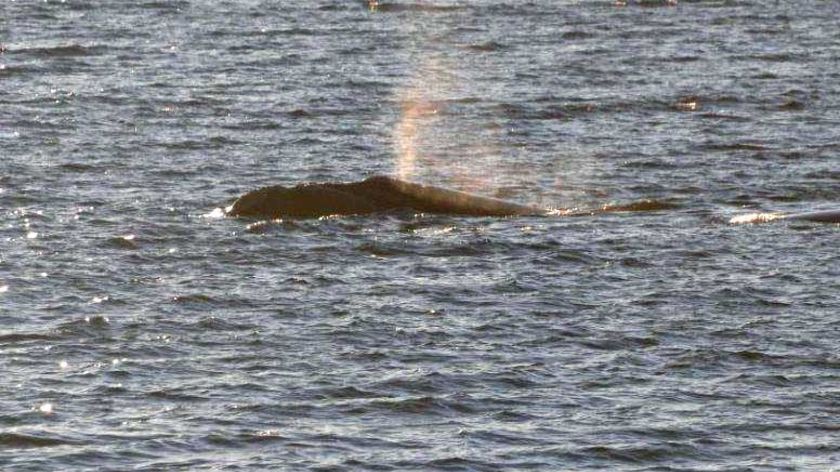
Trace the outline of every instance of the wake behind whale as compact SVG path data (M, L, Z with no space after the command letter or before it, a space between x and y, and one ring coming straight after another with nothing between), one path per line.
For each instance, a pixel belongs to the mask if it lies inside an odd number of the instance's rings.
M637 211L652 211L672 209L677 206L666 202L648 200L617 206L606 206L593 210L571 210L563 211L551 210L445 188L409 182L386 176L375 176L358 182L336 183L305 183L293 187L273 186L261 188L247 193L237 199L227 212L228 216L275 219L284 218L313 218L336 215L361 215L401 210L411 210L423 213L495 217L551 215L576 216L603 213ZM760 223L779 219L808 221L826 223L840 223L840 210L822 211L790 214L774 213L751 214L733 218L729 223Z

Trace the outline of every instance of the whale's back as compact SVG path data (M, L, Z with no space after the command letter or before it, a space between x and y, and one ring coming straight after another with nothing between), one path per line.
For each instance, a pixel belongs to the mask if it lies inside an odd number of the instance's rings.
M232 216L271 218L313 218L331 215L357 215L405 209L414 210L419 212L473 216L506 216L544 213L542 209L450 189L408 182L385 176L375 176L359 182L341 183L315 183L301 184L293 187L275 186L265 187L245 194L235 202L228 214Z
M791 214L783 216L786 219L803 220L824 223L840 223L840 210L827 210L823 211L810 212Z

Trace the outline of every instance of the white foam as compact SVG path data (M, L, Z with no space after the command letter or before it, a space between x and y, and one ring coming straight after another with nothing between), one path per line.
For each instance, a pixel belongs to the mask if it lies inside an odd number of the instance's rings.
M748 213L750 214L739 215L734 217L729 220L729 224L755 224L764 223L779 219L784 217L784 215L780 213Z

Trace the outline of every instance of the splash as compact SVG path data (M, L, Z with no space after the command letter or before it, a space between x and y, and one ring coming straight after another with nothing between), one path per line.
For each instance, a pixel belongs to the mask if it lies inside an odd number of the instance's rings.
M412 74L394 94L399 113L392 131L394 162L391 174L398 179L448 187L503 199L520 199L523 191L534 187L534 181L556 173L555 165L540 169L531 164L529 159L517 159L516 155L527 143L508 144L506 123L515 118L508 108L516 108L516 98L507 97L511 92L504 81L489 80L486 68L494 67L495 59L476 56L475 49L466 57L454 54L451 48L435 47L442 38L447 38L452 23L428 21L426 17L418 17L417 22L409 18L405 26L406 32L422 50L414 57ZM542 205L542 197L534 199L533 194L527 204Z
M462 80L463 71L459 71L450 62L434 57L427 57L421 62L412 78L396 95L396 100L400 107L400 114L393 131L393 141L395 160L394 175L401 180L422 181L453 187L465 191L495 196L499 188L500 160L497 140L498 126L476 118L470 105L479 101L472 96L481 95L469 81Z
M442 69L436 60L428 59L412 80L410 84L398 92L397 97L401 110L400 118L395 127L393 140L395 148L396 160L396 167L395 172L398 178L407 180L416 179L420 170L417 165L424 163L418 162L418 149L421 145L421 141L433 126L438 117L440 100L435 100L435 95L441 95L446 87L446 82L443 77Z
M784 217L784 215L780 213L750 213L733 217L729 221L730 224L754 224L765 223L779 219Z
M215 208L211 211L207 213L201 215L202 218L213 219L219 219L224 217L232 209L232 205L224 208L220 207Z
M396 162L396 174L401 179L410 179L415 177L418 172L418 147L422 132L429 123L430 117L437 113L435 109L419 97L413 95L403 98L401 105L401 118L394 130L397 161Z

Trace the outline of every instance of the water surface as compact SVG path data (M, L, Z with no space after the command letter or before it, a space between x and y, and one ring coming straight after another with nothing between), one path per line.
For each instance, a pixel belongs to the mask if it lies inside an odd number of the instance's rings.
M407 470L826 471L839 467L838 226L779 221L761 225L730 225L729 218L748 212L833 209L840 200L840 39L833 2L684 1L679 3L473 0L383 2L376 12L354 1L19 1L0 4L0 462L7 470ZM653 200L671 209L574 217L470 218L406 214L269 222L214 217L213 210L262 185L357 179L384 173L545 207L585 209Z

